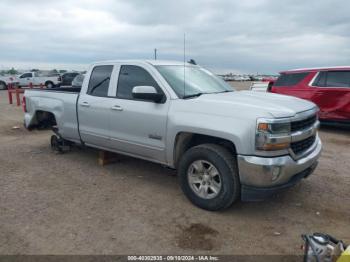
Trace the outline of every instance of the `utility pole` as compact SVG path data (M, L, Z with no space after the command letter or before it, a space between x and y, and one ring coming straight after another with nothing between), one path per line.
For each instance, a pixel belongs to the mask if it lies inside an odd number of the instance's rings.
M154 59L157 60L157 49L155 47L154 52Z

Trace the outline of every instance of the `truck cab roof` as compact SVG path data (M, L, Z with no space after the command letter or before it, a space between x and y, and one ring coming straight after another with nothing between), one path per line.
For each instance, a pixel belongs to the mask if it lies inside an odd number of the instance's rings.
M183 66L184 64L184 62L182 61L170 60L109 60L105 61L100 61L93 64L95 65L99 64L114 63L132 63L149 64L155 66L165 65L172 66ZM193 66L195 65L185 62L185 65L188 66Z

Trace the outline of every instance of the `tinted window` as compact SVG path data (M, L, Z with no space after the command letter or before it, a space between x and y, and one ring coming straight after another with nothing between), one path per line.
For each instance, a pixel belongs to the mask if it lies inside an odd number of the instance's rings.
M74 79L78 74L79 73L71 73L70 75L70 79Z
M96 66L93 70L90 79L88 89L88 94L96 96L107 96L108 92L108 89L113 68L113 66L111 65L106 65L104 66Z
M66 75L70 78L73 78L77 76L79 73L70 73Z
M326 86L329 87L350 87L350 71L329 71L327 74Z
M156 88L158 92L162 92L159 87L158 85L151 75L144 69L138 66L126 65L122 66L121 67L118 81L117 92L117 97L125 99L133 99L132 94L132 89L136 86L152 86Z
M32 77L32 73L26 73L22 75L21 74L20 78L28 78Z
M297 84L302 80L308 75L307 71L306 73L299 73L285 74L281 74L275 83L274 86L292 86Z
M325 87L326 85L326 80L327 72L319 72L319 73L313 84L314 86Z

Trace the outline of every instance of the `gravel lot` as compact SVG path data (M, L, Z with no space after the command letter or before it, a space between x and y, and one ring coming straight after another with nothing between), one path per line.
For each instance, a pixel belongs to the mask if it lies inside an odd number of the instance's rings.
M92 149L84 150L74 148L71 152L61 155L51 152L49 144L50 131L26 131L22 126L23 115L21 107L7 104L7 91L0 91L0 254L301 254L300 246L302 242L300 237L301 233L324 232L350 243L350 193L350 131L333 128L321 128L320 134L324 144L324 149L318 168L314 174L291 189L268 201L256 203L238 203L223 212L208 212L195 207L185 197L180 189L175 172L155 164L127 157L120 156L118 162L102 167L97 164L97 151ZM237 83L238 88L245 88L247 84Z

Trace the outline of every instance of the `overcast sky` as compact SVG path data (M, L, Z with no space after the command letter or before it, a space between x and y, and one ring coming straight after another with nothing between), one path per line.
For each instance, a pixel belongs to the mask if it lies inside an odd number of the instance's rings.
M237 1L231 0L136 0L132 1L102 0L59 0L55 1L39 0L0 0L0 69L11 66L22 68L53 68L84 69L86 65L94 61L116 59L152 59L154 47L158 49L158 58L183 60L183 34L186 33L187 58L194 58L198 63L219 73L226 72L257 73L274 73L286 69L315 66L342 65L350 65L350 1L328 0L241 0Z

